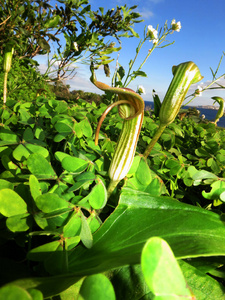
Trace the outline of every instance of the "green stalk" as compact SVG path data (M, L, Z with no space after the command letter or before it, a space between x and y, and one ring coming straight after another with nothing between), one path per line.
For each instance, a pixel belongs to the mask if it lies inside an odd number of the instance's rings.
M4 72L4 79L3 94L3 102L5 105L7 98L7 82L8 72Z
M11 68L12 63L12 59L14 50L13 43L8 43L5 48L4 50L3 67L4 76L3 93L3 103L5 104L7 100L7 80L8 74Z
M166 125L164 125L160 124L155 134L145 150L144 154L143 155L146 159L152 150L154 146L162 134L164 130L166 127Z

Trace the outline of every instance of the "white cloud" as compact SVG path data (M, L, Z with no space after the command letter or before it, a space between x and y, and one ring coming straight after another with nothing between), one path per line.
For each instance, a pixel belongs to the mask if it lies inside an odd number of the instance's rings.
M145 9L141 9L143 10L138 9L138 13L140 13L141 17L145 19L149 19L149 18L154 16L154 14L151 10Z

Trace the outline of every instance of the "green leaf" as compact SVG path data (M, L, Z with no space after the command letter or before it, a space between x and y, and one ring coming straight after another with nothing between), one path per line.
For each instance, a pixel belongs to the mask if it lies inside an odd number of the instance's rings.
M158 237L151 237L146 243L143 249L141 259L142 270L146 281L151 291L155 295L154 299L160 299L164 300L177 298L178 299L193 299L190 291L187 287L185 279L169 245L162 239Z
M66 170L70 172L76 173L80 173L84 171L87 167L88 166L88 162L82 159L76 157L72 157L72 156L70 157L65 157L62 161L62 167Z
M168 242L174 253L177 258L186 258L208 256L225 256L225 227L218 214L205 210L201 208L181 203L170 197L151 197L149 194L124 188L121 195L119 205L95 234L92 248L86 249L82 246L78 247L71 252L68 257L69 273L62 276L58 276L18 280L14 282L22 287L28 287L37 288L47 297L57 294L64 290L72 284L76 282L84 276L104 272L121 266L140 263L140 256L144 245L149 238L155 236L160 236Z
M75 236L80 234L81 226L82 225L81 218L81 213L76 213L72 215L72 216L67 223L63 228L63 236L66 237L75 237Z
M211 187L211 191L207 193L206 191L202 191L202 194L204 198L211 200L223 200L220 198L220 194L222 194L225 190L225 182L220 180L218 180L214 182L210 185Z
M27 160L27 166L30 172L34 175L39 179L56 179L57 177L56 173L55 172L50 164L41 154L35 153L33 154L31 154Z
M7 228L11 231L14 232L22 232L27 231L30 227L32 223L32 221L31 216L27 213L25 214L20 214L7 218L6 223Z
M24 289L18 286L10 284L11 285L2 286L4 287L0 288L0 299L11 300L17 299L18 300L31 300L33 299L29 293Z
M2 179L0 179L0 190L8 188L6 189L10 189L13 190L14 187L12 183L6 180Z
M137 156L135 156L133 162L129 171L127 175L130 176L128 175L133 175L137 170L140 162L141 156L139 155Z
M40 37L38 40L38 45L44 50L50 51L50 47L48 43L45 39Z
M29 183L31 194L34 200L39 196L43 194L42 193L40 185L37 179L34 175L30 175L29 179Z
M116 298L118 299L147 300L151 300L153 299L153 295L150 291L143 276L142 270L140 265L132 265L130 266L125 266L114 270L110 272L110 279L114 287L116 294Z
M28 291L32 298L32 300L43 300L43 295L39 290L35 289L30 289L26 290Z
M28 144L21 144L17 146L13 152L13 155L16 160L21 161L22 161L28 158L32 153L40 154L45 158L49 156L49 154L48 150L43 147L42 147L38 145L30 144L26 143Z
M112 285L110 281L105 275L101 274L95 274L97 275L92 275L87 277L83 282L79 292L78 299L79 300L97 300L95 299L102 300L116 300L115 293Z
M163 238L168 242L176 257L181 258L204 256L210 256L225 255L225 227L219 215L194 206L184 204L168 197L152 197L146 193L129 189L123 189L119 205L102 226L94 235L94 243L91 249L86 251L81 248L77 249L77 254L69 257L70 272L74 272L80 268L85 268L85 264L89 269L93 265L95 272L100 272L128 264L132 264L139 263L139 259L141 251L148 238L155 236L159 236ZM101 253L99 264L101 259L101 266L97 267L97 262L93 254Z
M107 191L102 181L99 182L99 183L95 185L91 191L91 192L88 196L88 200L93 209L101 209L106 205L107 199Z
M65 199L60 198L57 194L52 193L49 193L41 195L34 199L37 206L40 210L46 213L49 213L66 208L73 208L73 205L65 200Z
M151 182L152 176L151 178L151 173L146 160L142 158L140 161L138 168L135 175L136 175L137 178L139 182L143 185L147 185Z
M0 131L0 146L8 145L13 144L17 144L19 143L19 139L17 135L15 133L8 129L1 128Z
M79 125L82 129L82 131L84 135L84 136L88 137L92 137L93 131L92 133L92 128L88 120L89 119L86 119L82 120L79 124Z
M55 126L56 130L60 133L65 133L70 134L73 130L71 125L72 125L70 121L66 119L61 121L60 121L55 124Z
M33 249L30 251L29 252L27 256L28 258L29 259L33 261L44 261L47 257L47 256L51 255L52 252L56 251L60 243L60 241L53 241L37 247Z
M225 287L213 278L200 270L191 265L185 261L181 260L179 263L188 285L189 286L196 297L196 299L205 300L207 300L224 299L225 295Z
M7 217L11 217L17 215L23 214L27 212L27 205L25 202L17 193L10 189L7 188L5 189L0 190L0 213L5 216Z
M82 212L81 217L82 225L80 235L81 240L85 246L85 247L90 248L92 247L93 243L93 237L89 226L87 221L85 217Z

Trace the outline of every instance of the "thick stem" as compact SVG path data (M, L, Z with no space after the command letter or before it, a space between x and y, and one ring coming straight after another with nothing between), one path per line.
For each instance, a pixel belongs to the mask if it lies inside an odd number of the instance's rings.
M166 127L166 125L164 125L160 124L156 132L151 141L145 150L144 154L142 155L146 158L147 158L154 146L160 137Z
M7 80L8 72L4 72L4 79L3 94L3 103L6 103L7 97Z
M108 200L109 198L113 192L120 181L121 180L115 181L113 181L111 180L107 189L107 196Z

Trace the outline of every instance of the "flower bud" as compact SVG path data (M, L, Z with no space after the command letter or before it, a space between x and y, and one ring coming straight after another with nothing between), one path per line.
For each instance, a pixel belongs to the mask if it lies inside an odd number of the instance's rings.
M4 53L3 66L3 71L8 73L9 72L11 68L12 60L14 49L14 48L10 42L8 45L6 45Z
M202 79L202 77L198 68L193 62L186 62L180 64L177 66L173 66L172 71L174 76L168 89L163 101L160 111L159 115L159 119L161 124L166 126L173 122L179 111L185 97L191 84L196 83Z
M216 125L219 120L224 114L224 99L218 96L211 97L213 98L211 99L215 100L215 102L217 102L220 106L217 113L215 118L214 122Z

